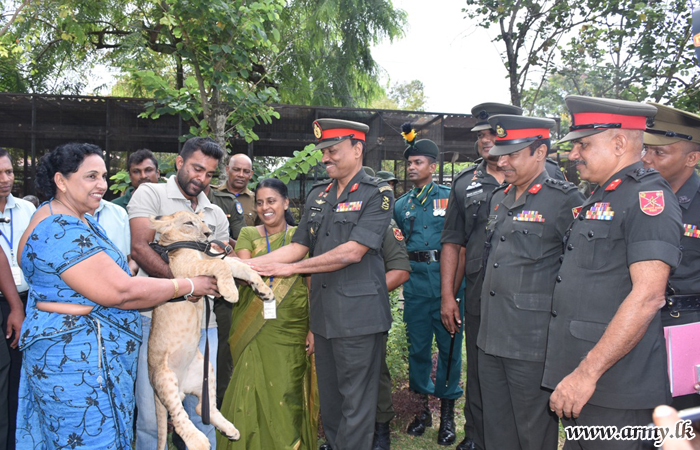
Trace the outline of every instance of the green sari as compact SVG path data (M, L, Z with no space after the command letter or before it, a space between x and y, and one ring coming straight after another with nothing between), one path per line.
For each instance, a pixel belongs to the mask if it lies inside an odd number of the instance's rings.
M217 446L218 450L251 449L267 450L300 449L315 450L317 443L318 421L318 400L313 357L306 357L306 338L309 327L309 308L307 287L300 276L274 277L272 287L277 302L276 319L266 321L263 317L263 303L248 286L241 286L239 302L233 306L231 332L229 340L233 361L233 374L225 394L221 410L222 414L235 425L242 435L239 441L230 441L217 431ZM268 245L265 236L261 236L255 227L244 227L240 233L235 250L248 249L253 257L268 253ZM269 236L270 251L290 242L297 227Z

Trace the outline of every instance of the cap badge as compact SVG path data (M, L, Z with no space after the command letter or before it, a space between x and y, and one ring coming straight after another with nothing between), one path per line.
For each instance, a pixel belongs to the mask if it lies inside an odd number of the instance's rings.
M499 124L497 124L496 127L496 133L498 138L505 138L507 135L507 133L505 129Z
M313 125L313 129L314 135L316 138L317 139L321 139L322 135L322 130L318 122L314 122Z
M488 119L489 115L485 110L483 110L479 112L478 117L479 119L484 120Z

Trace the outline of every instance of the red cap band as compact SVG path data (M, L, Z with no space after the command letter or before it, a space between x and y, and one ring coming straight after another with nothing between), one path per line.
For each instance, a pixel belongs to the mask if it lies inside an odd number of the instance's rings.
M616 114L588 112L589 113L573 113L573 125L576 126L590 124L621 123L620 129L646 130L647 117L643 116L633 116Z
M320 140L323 141L323 140L353 135L353 139L365 141L365 133L357 130L352 129L348 129L336 128L337 129L322 130L322 135Z
M529 138L537 136L543 136L539 139L546 139L550 138L550 133L549 129L517 129L513 130L506 130L506 134L503 138L497 137L496 141L508 141L512 140Z

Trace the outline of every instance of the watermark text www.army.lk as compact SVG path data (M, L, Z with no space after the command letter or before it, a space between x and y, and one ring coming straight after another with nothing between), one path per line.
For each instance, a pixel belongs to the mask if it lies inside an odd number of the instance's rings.
M570 426L565 428L566 440L616 440L653 441L655 447L661 447L667 439L684 439L689 440L695 438L695 434L690 420L680 420L672 427L627 426L620 428L613 426Z

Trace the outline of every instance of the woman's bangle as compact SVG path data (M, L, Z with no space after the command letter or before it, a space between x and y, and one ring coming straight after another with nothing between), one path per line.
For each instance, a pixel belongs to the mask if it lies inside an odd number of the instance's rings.
M189 278L184 278L190 283L191 287L191 289L189 293L184 295L185 300L187 300L193 295L195 287L193 281Z
M174 286L174 292L172 298L173 299L177 298L179 295L179 285L176 279L171 279L172 282Z

